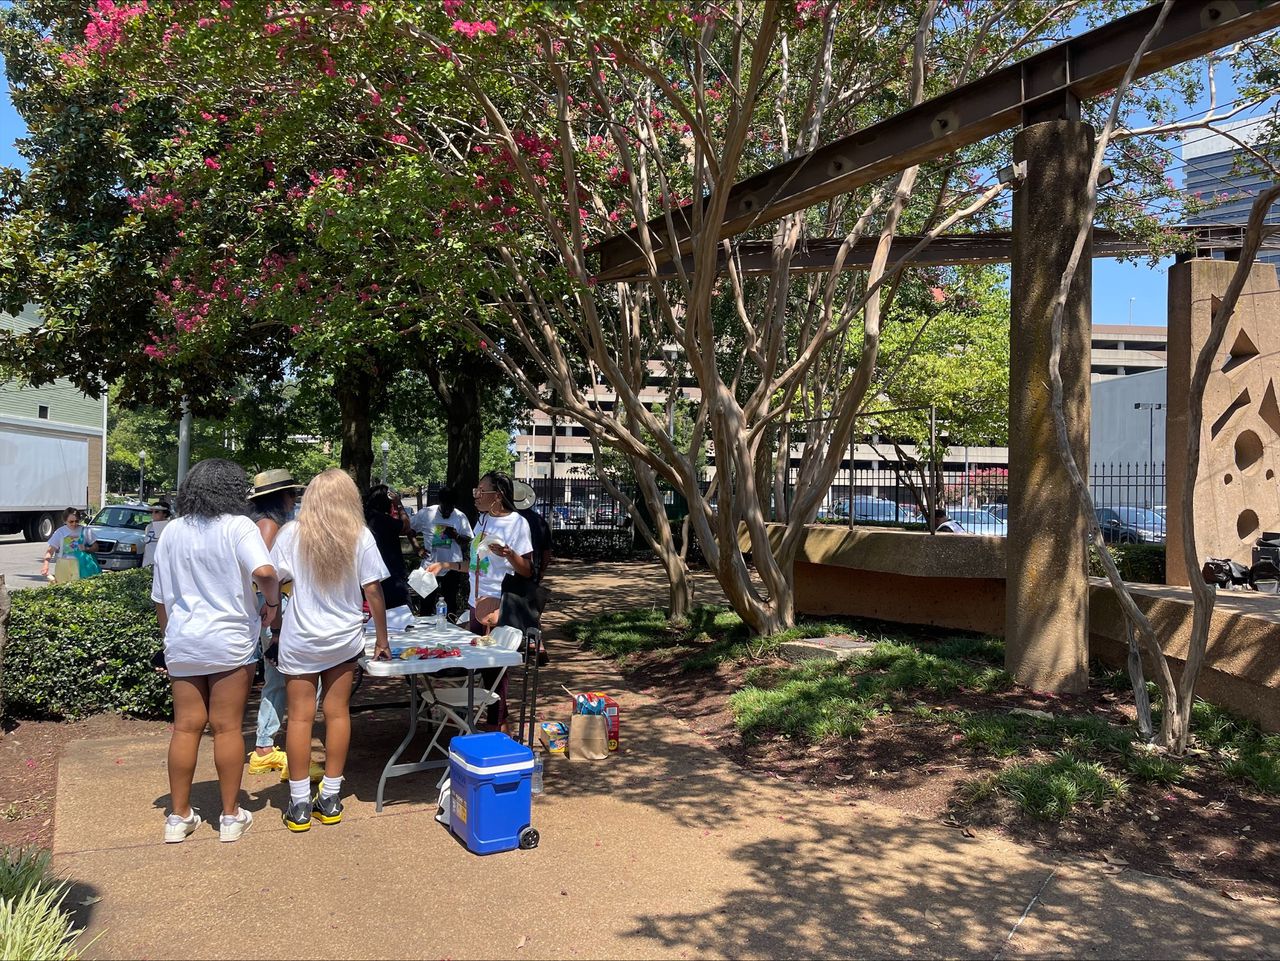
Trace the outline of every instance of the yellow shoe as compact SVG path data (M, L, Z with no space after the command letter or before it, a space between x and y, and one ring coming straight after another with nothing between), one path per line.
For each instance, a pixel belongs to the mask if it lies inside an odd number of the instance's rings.
M285 752L277 747L273 747L272 751L266 755L260 754L255 750L249 754L249 774L254 775L266 774L274 770L284 770L287 766L287 756Z
M324 776L324 766L313 760L310 764L309 778L312 783L319 782ZM285 762L280 769L280 778L281 782L289 780L289 773L286 756Z

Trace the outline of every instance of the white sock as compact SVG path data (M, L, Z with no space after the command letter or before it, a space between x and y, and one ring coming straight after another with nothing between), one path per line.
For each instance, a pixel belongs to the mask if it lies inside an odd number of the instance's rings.
M308 801L310 796L309 790L310 786L309 778L304 778L300 780L289 780L291 802Z
M339 795L343 776L334 777L324 776L321 782L320 795L326 797L333 797Z

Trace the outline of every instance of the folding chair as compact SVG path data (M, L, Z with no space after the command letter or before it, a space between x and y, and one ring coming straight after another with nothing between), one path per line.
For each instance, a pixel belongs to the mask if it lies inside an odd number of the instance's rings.
M491 688L475 687L472 714L466 718L468 698L467 686L434 687L428 675L423 675L427 682L425 708L439 713L439 721L436 732L427 750L427 754L437 745L446 728L453 728L464 734L473 731L481 713L500 700L498 692L508 669L502 666ZM512 651L518 650L524 639L520 631L515 628L498 626L488 635L492 647Z

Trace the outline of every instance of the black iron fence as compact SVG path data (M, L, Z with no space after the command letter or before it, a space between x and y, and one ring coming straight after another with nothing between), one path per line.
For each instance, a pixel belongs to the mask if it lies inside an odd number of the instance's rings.
M839 471L818 507L818 521L897 524L921 522L930 480L911 465L880 461L873 466ZM630 516L599 478L576 476L564 478L535 478L530 482L538 496L536 507L557 531L619 531L631 528ZM1008 520L1009 478L1007 469L1000 467L971 467L967 470L943 470L939 478L943 503L951 516L962 519L968 513L970 525L998 534ZM1097 508L1164 509L1166 485L1164 464L1130 463L1126 464L1094 464L1090 471L1090 486ZM682 518L687 509L683 496L667 490L664 494L668 516ZM422 490L422 505L434 502L438 484ZM792 470L787 497L792 499L798 471ZM415 498L405 497L407 505L417 508ZM628 488L627 495L638 502L637 492Z

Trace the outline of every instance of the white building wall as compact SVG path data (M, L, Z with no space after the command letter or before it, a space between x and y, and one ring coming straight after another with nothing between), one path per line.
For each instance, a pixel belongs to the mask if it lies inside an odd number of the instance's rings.
M1160 464L1164 463L1166 410L1135 409L1134 403L1166 404L1167 374L1165 368L1095 382L1092 386L1092 405L1090 459L1093 464Z

